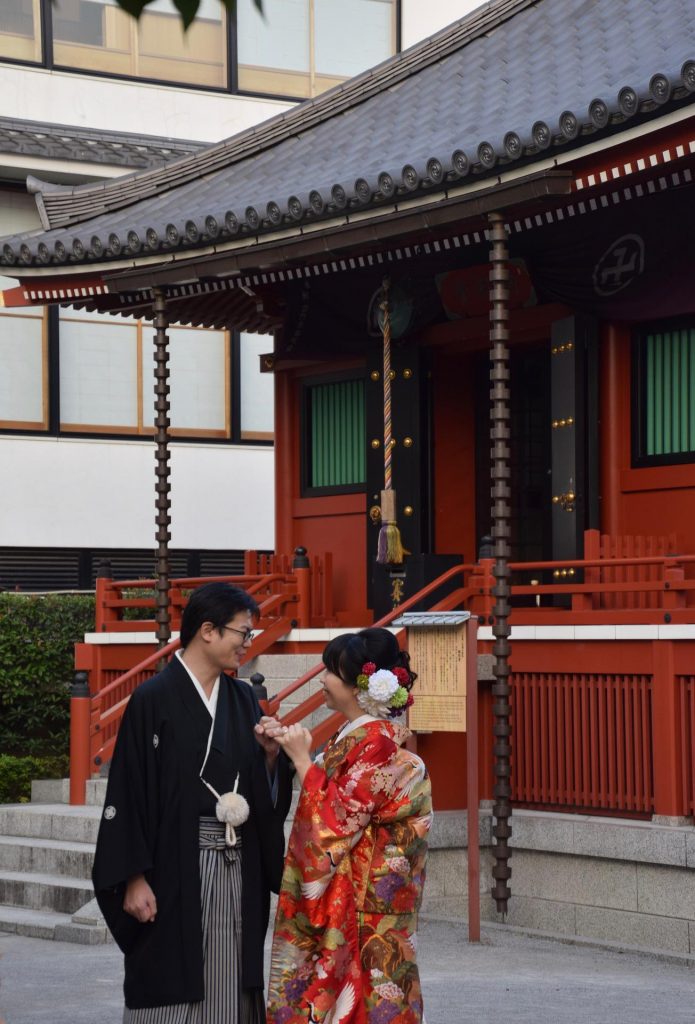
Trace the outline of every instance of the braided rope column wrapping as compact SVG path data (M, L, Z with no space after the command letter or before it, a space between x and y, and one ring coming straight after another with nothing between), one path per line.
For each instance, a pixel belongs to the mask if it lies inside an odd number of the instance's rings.
M167 329L169 325L166 301L161 289L154 289L155 362L155 456L155 475L156 485L155 516L157 548L156 553L156 606L155 617L157 625L156 635L159 647L166 645L171 637L171 629L169 609L169 548L171 519L169 430L170 423L169 380L169 354Z
M389 279L385 278L383 282L383 300L381 307L383 314L383 384L384 406L384 490L392 490L392 399L391 392L392 388L391 373L391 323L389 301Z
M509 840L511 836L510 737L509 635L510 591L508 559L510 555L510 477L509 346L508 316L509 280L507 234L502 214L497 212L489 213L490 264L490 330L491 352L490 357L492 521L495 561L494 575L497 582L492 592L495 598L493 633L495 640L493 651L495 659L493 693L494 775L493 874L494 882L492 893L499 913L506 913L511 891L508 883L511 876Z

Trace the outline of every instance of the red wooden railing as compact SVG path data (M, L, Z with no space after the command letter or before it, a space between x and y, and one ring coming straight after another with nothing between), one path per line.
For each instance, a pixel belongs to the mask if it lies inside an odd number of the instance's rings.
M641 640L638 634L632 641L586 642L569 650L567 643L530 641L515 643L512 658L512 777L514 802L521 806L644 816L653 813L675 816L695 813L695 677L691 674L695 641L672 644L662 640ZM514 583L512 600L532 601L530 606L514 607L513 624L568 624L693 622L694 555L673 555L671 541L660 554L641 554L651 545L630 541L631 557L611 557L616 548L598 540L598 555L570 562L514 563L515 579L550 577L554 582ZM250 658L267 649L298 620L318 624L314 603L316 584L308 572L298 577L276 562L257 560L252 567L269 570L265 576L251 573L232 581L253 588L262 604L264 630L250 652ZM133 688L154 672L160 657L174 650L176 642L124 672L106 666L100 671L101 688L91 697L87 751L83 761L81 785L112 750L122 711ZM467 607L483 624L492 621L493 561L485 559L476 564L455 566L379 621L385 625L416 604L434 602L438 588L458 577L461 586L433 606L440 609ZM122 622L123 610L144 599L122 594L133 582L112 586L101 629L110 630L112 621ZM282 712L282 704L300 693L321 670L320 664L270 699L271 713ZM322 693L312 694L282 717L286 723L305 720L323 704ZM317 724L313 731L315 745L322 744L341 722L335 714ZM174 601L185 601L186 589L202 580L176 581ZM479 642L479 651L491 650L491 642ZM587 537L589 551L596 547L596 538ZM490 697L482 693L482 715ZM553 603L559 599L570 603L557 608ZM81 783L76 771L76 794Z
M373 624L377 626L387 626L402 614L429 598L442 586L458 576L462 576L463 583L467 576L470 581L467 586L462 586L433 605L431 610L449 610L467 605L476 593L478 587L475 582L477 566L463 563L450 569ZM280 691L269 702L269 714L274 715L279 714L282 703L305 686L323 670L323 663L319 663L296 680ZM322 693L318 692L310 696L280 719L287 725L302 721L321 707L324 701ZM336 730L345 719L339 713L335 713L312 728L312 736L315 747L321 746Z
M240 586L256 598L260 610L259 629L248 652L248 658L258 657L296 626L311 626L312 595L324 614L331 609L331 598L321 590L330 580L330 555L315 559L313 576L319 580L318 586L312 582L311 566L302 550L293 567L288 558L246 552L245 575L233 577L184 578L173 580L170 589L170 611L172 630L179 630L188 592L200 584L221 580ZM73 697L71 711L71 803L84 803L84 783L111 757L122 715L131 693L143 681L155 674L162 659L170 656L180 645L176 638L164 648L150 653L127 671L99 666L99 671L93 673L88 695ZM117 633L155 631L154 619L129 619L127 614L155 608L154 597L146 593L154 587L154 580L116 581L99 578L96 590L96 631Z

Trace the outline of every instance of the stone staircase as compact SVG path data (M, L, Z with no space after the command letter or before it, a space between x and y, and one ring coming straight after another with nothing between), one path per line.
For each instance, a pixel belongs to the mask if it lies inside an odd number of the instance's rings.
M109 941L108 933L95 901L90 878L94 848L105 790L105 779L88 783L87 805L71 807L67 802L69 785L67 779L32 783L32 803L0 806L0 930L35 937L89 944L97 944Z

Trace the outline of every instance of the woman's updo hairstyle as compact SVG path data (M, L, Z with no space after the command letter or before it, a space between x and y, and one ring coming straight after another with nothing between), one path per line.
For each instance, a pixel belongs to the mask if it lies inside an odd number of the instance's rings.
M381 627L369 627L357 633L348 633L342 634L330 641L323 652L323 662L328 670L343 680L346 684L357 687L357 676L361 674L365 664L372 661L377 669L392 669L400 667L406 670L409 678L407 683L402 683L405 689L410 690L417 676L410 668L409 653L401 650L395 637L389 630Z

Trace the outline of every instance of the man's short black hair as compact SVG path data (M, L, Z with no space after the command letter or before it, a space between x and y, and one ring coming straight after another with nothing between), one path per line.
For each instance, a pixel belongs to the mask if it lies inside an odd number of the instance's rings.
M180 634L181 647L186 647L205 622L210 622L219 630L240 612L247 611L255 618L259 616L259 608L253 597L240 588L221 582L211 582L195 589L191 594L183 613Z

